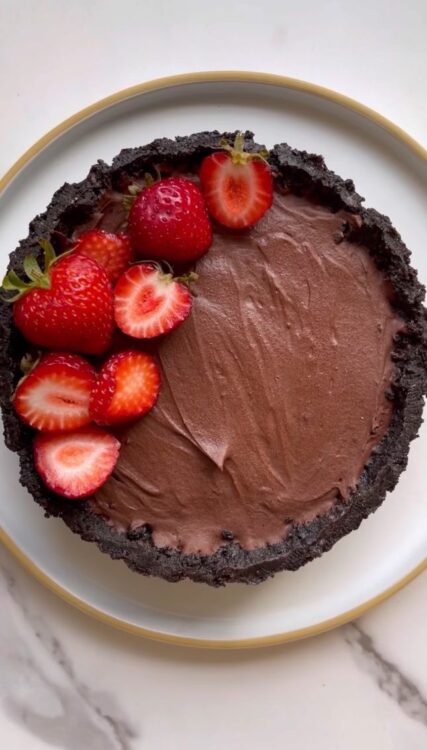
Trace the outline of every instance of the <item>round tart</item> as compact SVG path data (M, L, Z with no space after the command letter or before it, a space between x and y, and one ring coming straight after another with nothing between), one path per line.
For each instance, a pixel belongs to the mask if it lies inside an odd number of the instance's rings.
M173 268L177 272L197 271L198 279L192 286L192 313L176 331L137 345L158 361L162 386L156 405L141 418L112 430L121 443L120 457L110 478L88 499L70 502L47 489L36 472L33 457L33 430L18 419L10 400L21 374L20 361L30 348L14 325L10 304L1 305L1 394L6 444L21 457L21 481L48 516L60 516L71 530L139 573L176 581L186 578L216 586L230 582L259 583L280 570L294 570L324 553L380 505L406 467L410 442L418 435L427 383L427 331L423 288L409 262L410 253L387 217L363 206L351 180L344 180L326 168L322 157L277 144L266 156L274 179L274 204L252 228L232 230L214 223L212 246L194 265ZM144 147L123 150L110 166L99 161L80 184L66 184L56 192L45 213L31 221L29 235L11 255L10 268L21 274L24 256L40 254L39 239L48 239L59 253L84 232L98 227L111 233L126 231L127 211L122 198L146 173L185 177L197 182L202 159L234 142L235 134L210 132L172 140L160 139ZM262 152L249 133L244 134L248 152Z

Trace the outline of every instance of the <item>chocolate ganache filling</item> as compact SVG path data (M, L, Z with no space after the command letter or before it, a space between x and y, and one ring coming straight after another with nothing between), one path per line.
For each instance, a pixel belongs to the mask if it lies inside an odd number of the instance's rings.
M346 502L372 452L389 428L393 406L387 395L393 376L392 353L394 335L404 327L390 305L391 288L363 246L348 242L344 229L359 218L342 210L336 213L296 195L276 193L272 208L254 228L243 232L216 230L211 250L198 262L192 314L182 326L154 346L163 372L159 402L147 416L121 430L122 452L113 475L90 502L92 510L122 532L147 524L155 545L190 553L211 554L227 539L233 539L247 550L282 541L292 522L304 522L328 511L335 502ZM113 199L91 221L107 229L118 229L123 218Z

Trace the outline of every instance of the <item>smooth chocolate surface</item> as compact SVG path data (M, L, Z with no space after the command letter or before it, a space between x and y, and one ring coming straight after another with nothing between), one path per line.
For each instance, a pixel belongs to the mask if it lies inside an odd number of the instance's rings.
M283 540L291 521L304 522L328 511L336 501L346 501L374 447L386 433L393 407L384 394L391 384L393 335L404 326L389 304L389 286L364 247L349 242L341 230L358 222L355 216L343 211L336 213L292 194L276 195L273 207L255 228L245 232L216 231L213 247L198 264L199 281L194 285L194 306L189 320L157 346L162 372L161 394L154 411L124 431L120 460L112 477L92 501L92 508L122 532L148 523L155 544L189 553L212 554L224 541L224 530L246 550ZM112 214L108 210L103 224L112 229Z

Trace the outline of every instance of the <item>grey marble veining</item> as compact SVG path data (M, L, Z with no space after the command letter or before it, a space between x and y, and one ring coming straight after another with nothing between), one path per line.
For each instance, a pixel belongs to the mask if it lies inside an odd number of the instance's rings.
M232 750L243 747L249 750L280 746L313 750L361 750L425 750L427 745L424 629L427 579L419 581L356 623L315 638L266 650L215 652L171 647L132 637L100 625L69 607L40 586L0 546L0 748L10 750L42 750L49 747L64 750Z
M415 683L404 674L395 664L384 657L370 635L363 629L359 623L352 623L345 628L345 638L354 653L357 663L372 676L379 688L385 693L411 718L427 726L427 700Z
M52 633L48 623L42 616L30 610L11 570L0 564L0 599L2 603L0 623L0 697L4 711L11 720L23 726L31 733L51 746L68 750L131 750L137 733L118 704L116 697L112 693L93 690L76 676L72 663L59 639Z

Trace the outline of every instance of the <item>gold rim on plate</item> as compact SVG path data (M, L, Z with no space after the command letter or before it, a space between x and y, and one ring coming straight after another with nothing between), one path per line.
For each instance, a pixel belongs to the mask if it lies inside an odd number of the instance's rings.
M49 144L77 124L118 103L148 92L194 83L225 82L255 83L276 86L308 93L342 106L372 121L402 142L419 157L427 162L427 150L398 126L370 108L342 94L321 86L300 80L278 75L244 71L210 71L164 77L123 89L94 103L66 119L43 136L26 151L12 166L0 180L0 194L4 191L18 173ZM104 612L82 600L53 580L24 553L1 527L0 541L35 578L68 603L85 613L109 625L129 633L172 644L217 649L247 648L280 644L319 634L355 619L402 588L427 568L427 560L423 561L405 576L390 587L360 605L337 616L304 628L272 635L233 640L198 639L159 632L126 622Z

